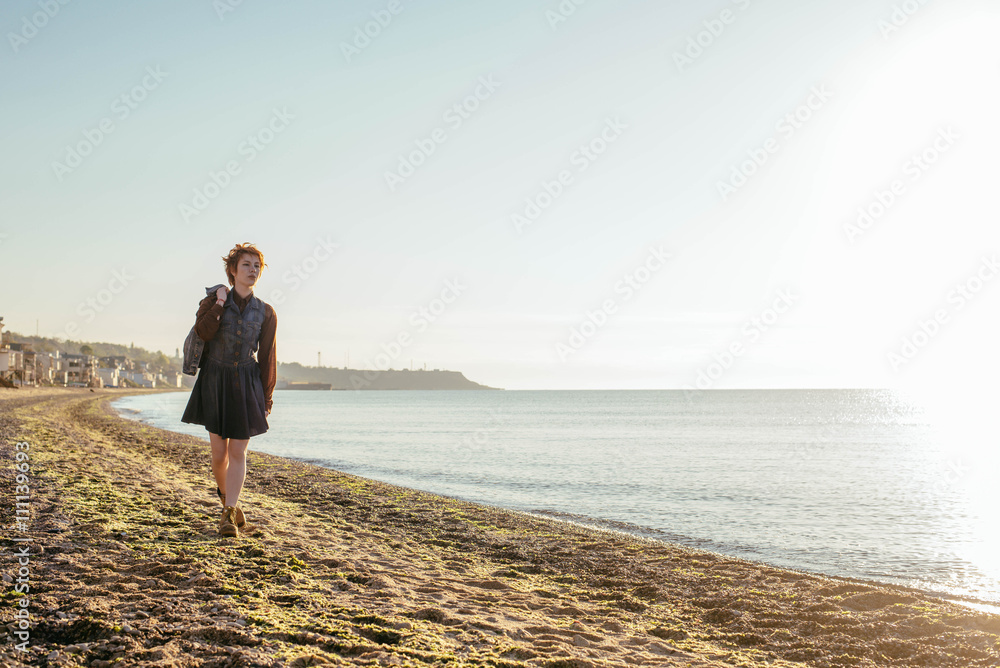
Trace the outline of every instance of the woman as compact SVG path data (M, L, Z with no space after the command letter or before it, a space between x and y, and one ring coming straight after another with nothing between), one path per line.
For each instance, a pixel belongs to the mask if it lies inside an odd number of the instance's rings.
M209 432L212 454L212 467L223 509L219 527L219 535L237 537L239 528L245 526L245 517L238 505L246 474L246 451L249 438L266 432L276 378L275 338L276 315L272 307L256 297L252 291L264 265L263 254L252 243L237 244L223 259L230 290L221 285L201 302L197 312L195 330L205 343L200 370L182 418L183 422L204 425Z

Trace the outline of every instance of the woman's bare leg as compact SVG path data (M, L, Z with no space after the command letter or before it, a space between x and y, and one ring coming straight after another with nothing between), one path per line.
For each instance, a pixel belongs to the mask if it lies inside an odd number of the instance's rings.
M231 439L224 439L219 435L209 431L212 454L212 470L219 489L225 496L226 492L227 473L229 462L229 443Z
M237 439L229 438L228 443L228 469L226 475L226 506L237 506L244 482L246 471L246 451L250 439Z

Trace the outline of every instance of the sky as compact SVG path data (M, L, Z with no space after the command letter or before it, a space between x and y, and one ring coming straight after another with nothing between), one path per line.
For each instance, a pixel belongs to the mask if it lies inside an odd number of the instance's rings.
M359 368L441 368L461 371L478 383L511 389L818 387L895 387L948 393L996 378L1000 288L998 208L1000 5L990 0L641 1L405 0L270 3L259 0L106 1L8 0L0 17L5 44L0 45L0 311L6 330L73 340L130 343L171 355L182 346L205 287L226 282L221 258L238 242L256 243L267 265L254 292L277 311L277 361Z

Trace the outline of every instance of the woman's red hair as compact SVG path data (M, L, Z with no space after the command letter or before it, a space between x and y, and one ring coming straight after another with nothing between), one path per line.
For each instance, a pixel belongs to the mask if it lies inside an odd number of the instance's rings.
M224 263L228 281L231 286L235 286L235 275L239 261L242 255L247 254L255 255L261 264L261 269L267 266L264 261L263 253L251 243L247 242L242 244L238 244L229 251L228 255L221 257Z

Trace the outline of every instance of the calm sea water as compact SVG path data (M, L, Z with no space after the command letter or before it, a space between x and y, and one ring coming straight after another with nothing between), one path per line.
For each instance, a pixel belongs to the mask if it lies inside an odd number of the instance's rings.
M599 525L785 567L827 574L902 584L982 603L1000 604L1000 532L995 453L952 442L922 408L886 390L731 390L687 394L681 391L400 391L396 392L278 391L268 433L252 439L249 448L319 464L357 475L469 500ZM208 439L204 427L180 423L188 392L126 397L113 403L122 414L167 429Z

